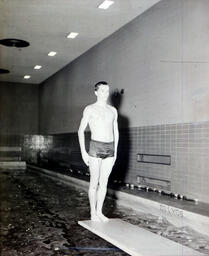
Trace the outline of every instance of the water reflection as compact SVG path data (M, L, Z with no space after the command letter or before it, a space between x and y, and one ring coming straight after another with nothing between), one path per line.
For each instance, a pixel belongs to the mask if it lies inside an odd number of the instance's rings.
M121 251L116 250L115 247L77 224L77 220L89 219L89 208L87 194L81 190L70 187L63 184L59 181L52 181L46 177L42 177L28 172L9 172L5 171L0 174L2 182L1 191L1 198L2 226L1 231L2 237L1 256L12 255L85 255L97 256L100 250L101 255L121 256L127 254ZM108 199L105 204L105 212L110 217L117 217L155 233L209 255L209 238L198 233L188 227L178 228L172 225L164 218L154 216L150 214L137 214L133 211L120 207L115 208L113 201ZM114 212L109 210L114 208Z

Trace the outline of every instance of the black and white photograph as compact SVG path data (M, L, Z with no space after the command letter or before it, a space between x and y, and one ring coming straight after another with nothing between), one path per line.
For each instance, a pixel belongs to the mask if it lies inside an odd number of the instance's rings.
M209 256L209 0L0 0L0 256L190 256Z

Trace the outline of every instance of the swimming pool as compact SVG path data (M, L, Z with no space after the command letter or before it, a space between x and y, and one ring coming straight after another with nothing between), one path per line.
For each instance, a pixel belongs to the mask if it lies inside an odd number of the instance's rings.
M2 255L98 255L98 253L103 253L100 255L127 255L102 239L96 236L90 232L77 225L77 220L89 219L89 210L87 193L83 190L69 185L64 184L58 179L52 180L47 177L41 176L31 172L9 171L5 171L1 173L1 179L2 183L1 188L2 192L1 209L4 217L2 223ZM197 233L188 227L180 228L170 224L166 218L153 215L149 213L137 212L131 209L127 209L121 205L116 205L116 200L106 199L104 212L110 217L117 217L161 235L209 255L209 241L208 237Z

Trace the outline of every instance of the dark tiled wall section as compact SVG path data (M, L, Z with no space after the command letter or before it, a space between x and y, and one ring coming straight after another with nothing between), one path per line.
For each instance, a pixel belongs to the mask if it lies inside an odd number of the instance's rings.
M23 143L24 139L24 136L22 135L6 135L0 134L0 146L3 147L21 147Z
M137 176L146 177L139 182L144 181L150 186L160 188L195 199L205 202L209 202L209 126L209 122L195 123L175 124L137 127L120 130L120 136L118 152L118 157L115 166L111 175L111 180L121 180L127 183L132 183L138 186ZM39 153L46 163L47 158L55 164L56 163L62 167L68 168L77 166L82 168L85 166L82 161L78 141L77 133L71 133L44 137L45 144L42 148ZM171 155L171 165L137 162L137 154ZM86 133L86 144L88 149L90 134Z
M18 161L23 159L23 153L22 148L23 150L24 137L23 135L19 135L5 134L6 135L0 134L0 156L0 161ZM20 147L21 149L21 151L17 150L13 151L11 151L11 148L9 151L3 150L1 149L3 146L3 148L7 147L12 148L16 147Z

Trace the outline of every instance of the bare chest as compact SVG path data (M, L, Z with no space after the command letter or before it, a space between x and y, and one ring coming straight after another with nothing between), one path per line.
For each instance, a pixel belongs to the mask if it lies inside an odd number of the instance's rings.
M112 110L107 108L108 109L95 109L92 113L92 118L91 118L93 122L101 122L106 123L113 122L114 118L114 114Z

